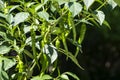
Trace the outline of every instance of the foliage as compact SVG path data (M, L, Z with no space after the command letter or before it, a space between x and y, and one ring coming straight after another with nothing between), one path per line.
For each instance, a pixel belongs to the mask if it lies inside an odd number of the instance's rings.
M58 66L57 65L57 61L59 61L58 57L62 54L66 55L66 60L71 59L79 68L83 69L78 62L76 58L79 52L82 52L81 48L81 44L84 38L85 33L86 31L86 27L89 25L95 25L99 27L100 26L105 25L109 27L110 29L109 25L105 19L105 15L101 8L109 4L114 8L117 4L112 0L40 0L42 1L36 0L7 0L9 1L4 0L0 0L0 63L0 79L3 80L17 79L18 80L25 80L29 79L34 80L39 80L52 79L56 80L58 79L69 80L69 76L73 77L74 79L79 80L79 78L74 74L70 72L65 72L61 74ZM69 51L68 42L73 46L76 48L75 53L72 53ZM91 8L93 7L91 6L95 4L99 4L100 5L95 8ZM54 77L53 72L57 71L58 72L57 76ZM35 70L37 70L37 74L34 74Z

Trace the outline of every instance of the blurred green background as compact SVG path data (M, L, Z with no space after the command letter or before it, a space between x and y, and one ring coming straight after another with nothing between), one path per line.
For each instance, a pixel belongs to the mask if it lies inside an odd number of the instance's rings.
M64 61L65 59L63 55L61 59L62 59L61 65L60 69L61 68L63 72L66 71L70 71L77 74L81 80L120 80L120 8L118 7L117 7L113 10L109 10L110 7L106 7L102 10L104 11L106 15L106 19L110 25L111 26L111 30L103 25L103 26L99 28L95 26L88 26L84 41L82 45L83 53L80 53L77 58L82 67L84 67L85 70L80 70L72 61L68 60L68 62ZM65 66L61 66L63 65L65 65ZM72 47L71 48L72 50Z

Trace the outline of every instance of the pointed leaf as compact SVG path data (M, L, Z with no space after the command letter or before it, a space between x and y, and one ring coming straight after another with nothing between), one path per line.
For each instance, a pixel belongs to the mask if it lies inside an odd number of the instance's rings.
M15 20L14 19L12 14L8 14L6 18L6 19L10 25L11 24L13 24L11 23Z
M43 11L42 12L38 12L38 16L43 19L47 21L49 20L49 14L47 12Z
M9 10L9 14L10 13L15 9L20 6L18 5L14 5L16 6L11 6L13 7Z
M74 17L80 13L82 9L82 5L76 2L69 2L68 5L68 7L70 11L71 12L73 17Z
M56 48L52 45L48 45L46 44L43 49L43 52L49 57L51 61L50 60L51 64L56 60L58 56Z
M12 67L16 64L16 61L13 59L3 58L4 64L3 68L4 68L5 71Z
M83 0L84 3L87 9L88 10L90 6L94 3L95 0Z
M19 23L23 22L29 17L29 13L25 12L19 12L21 13L17 13L14 18L14 26L18 25Z
M80 80L76 75L70 72L66 72L64 73L72 77L76 80Z
M49 75L43 75L41 78L41 80L49 80L53 78Z
M62 74L60 77L63 79L61 80L69 80L69 78L66 74Z
M101 26L102 24L105 19L105 13L104 15L103 11L97 11L97 15L96 13L97 19L96 20L98 21Z
M11 48L7 46L1 45L0 48L0 54L5 54L9 52Z
M112 9L113 9L118 5L113 1L115 0L108 0L108 4L111 5Z

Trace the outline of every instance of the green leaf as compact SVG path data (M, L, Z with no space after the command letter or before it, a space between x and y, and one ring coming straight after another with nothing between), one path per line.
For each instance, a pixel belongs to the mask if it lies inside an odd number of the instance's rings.
M43 19L47 21L49 20L49 14L47 12L43 11L42 12L38 12L38 16Z
M113 9L118 5L113 1L115 0L107 0L108 4L111 5L112 9Z
M53 78L51 76L46 74L47 75L43 75L41 78L41 80L49 80Z
M1 45L0 48L0 54L5 54L9 52L11 48L7 46Z
M80 44L81 44L84 38L86 31L87 27L86 29L86 24L83 23L81 26L79 39L78 42Z
M41 80L40 76L36 76L37 77L34 77L30 80Z
M37 54L36 48L35 45L36 44L35 37L36 35L34 29L32 27L31 32L31 34L32 46L33 55L35 59L35 61L38 67L40 67L38 63Z
M70 72L66 72L64 73L72 77L76 80L80 80L74 73Z
M46 44L43 49L43 53L45 53L50 59L51 64L56 60L58 56L56 48L51 44L52 45L48 45Z
M85 69L81 67L76 58L71 52L67 52L64 50L60 48L59 51L63 53L71 59L77 66L83 70Z
M5 71L9 69L15 65L16 63L15 59L13 59L3 58L4 64L4 69Z
M69 78L66 74L62 74L60 77L63 79L61 80L69 80Z
M1 31L0 30L0 35L5 41L9 41L9 39L7 37L6 33Z
M5 71L1 71L0 77L3 78L0 80L9 80L9 76L8 75Z
M120 7L120 0L114 0L115 1Z
M23 22L29 17L29 13L27 12L20 12L16 14L14 18L14 26L18 25L19 23Z
M42 77L40 76L33 77L31 80L49 80L53 78L49 75L45 75L47 74L43 75Z
M14 19L12 14L8 14L6 17L6 21L7 20L9 24L13 24L11 23L15 20Z
M13 7L9 10L9 14L10 13L14 10L20 6L18 5L14 5L16 6L11 6Z
M97 15L96 13L97 19L96 19L101 26L102 24L105 19L105 15L103 11L97 11Z
M110 29L111 29L110 25L109 24L106 20L104 20L103 25L104 25Z
M6 15L5 15L1 13L0 12L0 17L5 18L6 18Z
M88 10L90 6L94 3L95 0L83 0L84 3L87 9Z
M68 5L68 7L70 11L71 12L73 17L74 17L79 14L82 10L82 5L80 3L74 2L69 2Z

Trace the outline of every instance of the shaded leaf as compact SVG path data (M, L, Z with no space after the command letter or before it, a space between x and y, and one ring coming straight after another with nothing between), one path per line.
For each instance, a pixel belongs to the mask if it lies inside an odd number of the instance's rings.
M5 15L1 13L0 12L0 17L5 18L6 18L6 15Z
M19 7L19 5L14 5L16 6L11 6L13 7L9 10L9 14L10 13L15 9Z

